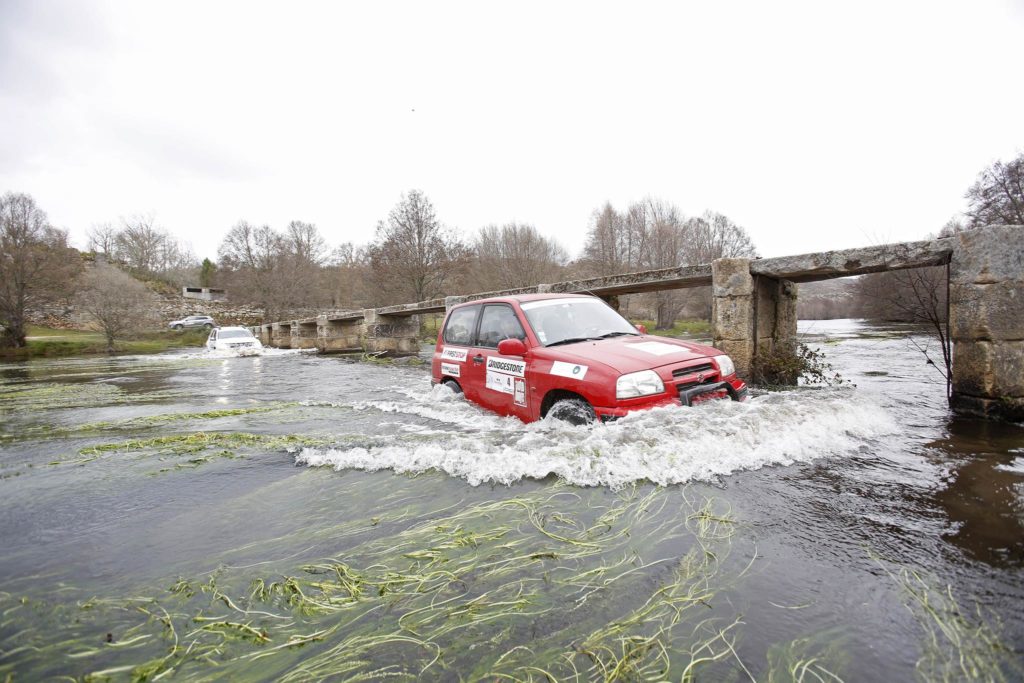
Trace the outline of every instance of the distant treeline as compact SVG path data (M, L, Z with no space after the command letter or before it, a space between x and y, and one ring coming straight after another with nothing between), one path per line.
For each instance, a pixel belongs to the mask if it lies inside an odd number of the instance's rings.
M425 193L415 189L403 195L365 244L328 245L318 226L295 220L280 228L242 221L230 228L219 246L217 258L200 261L174 234L156 225L152 216L137 216L90 228L88 247L100 261L149 283L149 287L174 289L186 283L227 287L233 302L261 307L267 320L280 319L295 311L359 308L418 301L453 294L507 289L570 279L711 262L720 257L756 257L757 251L746 230L718 212L687 217L670 202L650 197L619 209L607 203L593 211L584 243L569 248L526 222L485 225L470 235L443 224ZM85 278L82 258L69 246L66 232L51 225L43 211L28 194L8 193L0 197L0 346L24 346L25 311L52 301L76 302L97 310L105 301L108 318L129 306L139 311L148 305L146 295L113 273ZM945 315L945 269L918 269L801 287L799 316L807 318L872 317L893 320L930 320ZM990 224L1024 224L1024 154L1007 163L997 162L985 169L965 195L969 206L962 219L951 220L942 230L942 235ZM657 327L669 328L679 316L710 316L710 294L707 288L626 296L621 303L632 317L655 318ZM123 301L114 306L113 293L122 294Z

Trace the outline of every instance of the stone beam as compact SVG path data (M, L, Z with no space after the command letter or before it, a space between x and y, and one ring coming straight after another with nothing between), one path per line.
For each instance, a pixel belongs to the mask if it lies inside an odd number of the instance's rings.
M951 238L933 240L883 245L871 247L752 260L750 268L751 273L796 282L807 282L879 272L948 264L953 250Z
M324 318L331 321L361 321L363 318L363 309L351 311L338 311L322 313L319 315L317 319Z
M392 316L396 317L411 316L429 313L437 313L445 311L445 298L439 298L415 303L390 306L374 309L380 315Z
M675 289L708 286L712 284L712 265L696 265L623 274L611 276L576 280L556 283L547 286L547 291L555 293L589 293L603 298L620 295Z

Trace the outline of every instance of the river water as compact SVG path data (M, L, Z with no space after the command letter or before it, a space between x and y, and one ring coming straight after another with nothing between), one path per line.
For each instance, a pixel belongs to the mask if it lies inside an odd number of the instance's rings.
M759 394L745 405L724 401L637 414L615 423L580 428L495 417L441 388L431 389L426 370L284 350L244 359L178 352L157 356L50 360L0 366L0 680L383 680L681 680L1021 680L1024 670L1024 427L951 417L946 407L944 380L918 349L933 344L920 330L847 321L801 321L801 332L852 385Z

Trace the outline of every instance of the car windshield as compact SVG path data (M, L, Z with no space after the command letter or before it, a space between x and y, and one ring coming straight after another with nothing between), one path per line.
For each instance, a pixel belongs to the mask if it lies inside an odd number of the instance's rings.
M252 338L253 335L247 330L221 330L218 334L218 339Z
M637 330L625 319L601 300L588 298L564 298L528 302L520 305L539 340L545 346L623 335L633 335L638 334Z

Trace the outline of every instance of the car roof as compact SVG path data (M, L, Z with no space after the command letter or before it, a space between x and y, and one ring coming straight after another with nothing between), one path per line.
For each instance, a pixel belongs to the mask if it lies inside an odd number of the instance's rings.
M557 293L544 293L542 294L522 294L502 296L498 296L464 302L457 305L453 308L470 305L475 305L493 303L509 303L513 302L522 303L534 301L571 298L591 299L596 298L600 298L593 295L583 294Z
M220 330L238 330L251 331L247 327L241 326L219 326L215 329Z

